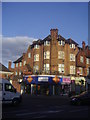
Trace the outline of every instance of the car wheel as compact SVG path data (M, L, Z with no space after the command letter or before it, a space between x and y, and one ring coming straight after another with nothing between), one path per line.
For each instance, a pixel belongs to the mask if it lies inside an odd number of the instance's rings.
M13 99L12 104L14 106L18 105L19 104L19 100L17 99Z

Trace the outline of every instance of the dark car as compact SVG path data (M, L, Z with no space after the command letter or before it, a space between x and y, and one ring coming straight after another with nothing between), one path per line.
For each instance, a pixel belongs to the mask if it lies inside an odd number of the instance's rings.
M83 105L81 104L86 105L90 105L90 92L84 91L86 92L82 92L81 94L70 97L70 103L76 105Z

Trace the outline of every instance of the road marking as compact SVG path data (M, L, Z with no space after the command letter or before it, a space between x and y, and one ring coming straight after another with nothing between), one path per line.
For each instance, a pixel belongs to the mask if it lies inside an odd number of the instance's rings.
M87 108L85 109L82 109L70 111L68 112L73 112L84 111L85 110L85 111L89 109Z
M16 116L22 116L34 114L45 114L52 113L56 113L64 111L65 110L54 111L48 110L50 111L43 111L35 112L29 113L31 112L27 113L24 113L16 114Z

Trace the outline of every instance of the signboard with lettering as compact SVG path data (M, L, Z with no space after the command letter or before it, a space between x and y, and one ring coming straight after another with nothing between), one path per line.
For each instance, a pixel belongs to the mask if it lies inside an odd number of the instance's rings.
M70 84L71 82L70 78L63 78L63 83Z
M48 82L48 77L38 77L38 82Z

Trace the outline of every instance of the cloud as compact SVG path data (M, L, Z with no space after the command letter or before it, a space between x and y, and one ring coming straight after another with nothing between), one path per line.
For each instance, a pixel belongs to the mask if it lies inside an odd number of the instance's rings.
M2 63L7 66L8 64L8 62L9 60L14 61L19 58L22 54L22 53L26 52L29 45L33 43L32 42L33 40L37 40L38 39L28 37L26 36L18 36L14 37L2 37Z

